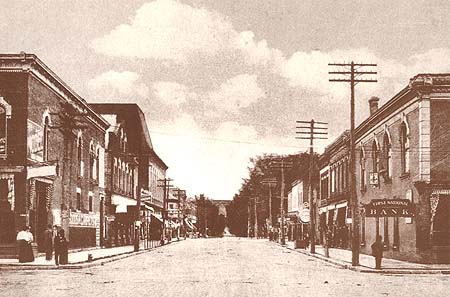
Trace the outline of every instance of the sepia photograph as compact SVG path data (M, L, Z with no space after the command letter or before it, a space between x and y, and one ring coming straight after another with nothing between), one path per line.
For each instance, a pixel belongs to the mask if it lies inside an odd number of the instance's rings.
M450 283L450 4L442 0L96 0L0 0L0 297L158 296L227 297L263 296L400 297L448 296Z

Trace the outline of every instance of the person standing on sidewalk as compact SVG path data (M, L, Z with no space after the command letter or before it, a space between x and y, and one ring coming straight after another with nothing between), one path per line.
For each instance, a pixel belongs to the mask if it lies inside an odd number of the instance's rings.
M383 246L382 237L381 235L377 235L376 237L376 241L371 245L372 251L372 255L374 256L375 260L375 269L381 269L381 263L383 255Z
M19 262L21 263L32 262L34 261L34 256L31 243L32 243L34 239L29 226L25 226L22 231L18 232L16 239L17 240L18 254Z
M57 235L54 239L55 259L55 264L58 265L63 265L68 263L68 243L66 238L65 237L65 233L64 229L59 229Z
M49 224L44 232L44 247L46 255L46 260L49 261L52 259L53 249L53 233L52 226Z

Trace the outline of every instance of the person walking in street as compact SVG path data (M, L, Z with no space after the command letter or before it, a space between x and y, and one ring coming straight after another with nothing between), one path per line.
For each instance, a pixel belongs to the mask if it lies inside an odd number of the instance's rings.
M18 232L16 239L17 241L19 262L21 263L32 262L34 261L34 256L31 243L32 243L34 239L29 226L25 226L22 231Z
M65 237L65 233L64 229L59 229L57 235L54 239L55 259L55 264L58 265L63 265L68 263L68 243L66 238Z
M381 263L383 255L383 246L382 237L381 235L377 235L376 237L376 241L371 245L372 251L372 255L374 256L375 260L375 269L381 269Z
M51 225L49 224L44 232L44 248L46 255L46 260L49 261L52 259L53 249L53 230Z

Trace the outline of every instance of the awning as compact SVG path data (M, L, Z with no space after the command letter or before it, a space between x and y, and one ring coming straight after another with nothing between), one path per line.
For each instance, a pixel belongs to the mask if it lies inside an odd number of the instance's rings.
M196 228L188 219L187 217L184 221L187 227L191 229L191 230L195 230Z
M339 209L340 208L347 207L348 202L346 201L344 202L343 202L336 204L336 208Z
M154 213L152 213L152 217L156 218L156 220L158 220L161 224L163 221L163 220L161 216Z
M46 166L41 166L35 167L29 166L27 169L27 179L30 179L36 177L55 176L57 175L56 165L44 165Z
M127 206L133 206L137 204L136 200L126 197L114 194L113 194L111 198L111 200L112 204L116 205L116 213L127 213Z

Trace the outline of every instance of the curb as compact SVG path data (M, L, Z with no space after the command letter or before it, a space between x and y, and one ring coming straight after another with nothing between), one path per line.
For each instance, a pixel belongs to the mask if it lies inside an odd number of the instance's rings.
M338 260L332 259L319 254L313 254L308 251L299 249L291 248L293 247L283 246L287 249L297 252L306 256L312 257L317 259L331 264L338 267L353 271L362 273L377 274L413 274L435 274L450 275L450 269L436 269L430 268L420 269L410 269L392 268L388 268L377 270L363 266L356 266L356 267Z
M102 266L105 264L117 261L134 256L153 251L159 248L166 246L170 244L178 243L184 241L183 239L178 241L172 241L164 244L164 245L156 247L149 249L136 251L131 251L113 255L109 255L101 257L96 258L91 262L85 261L68 264L59 266L53 265L30 265L22 264L24 265L8 264L0 264L0 271L15 270L19 271L22 270L61 270L80 269L93 267L98 266Z

